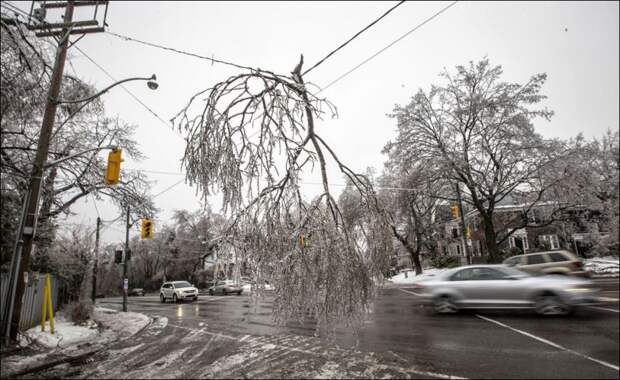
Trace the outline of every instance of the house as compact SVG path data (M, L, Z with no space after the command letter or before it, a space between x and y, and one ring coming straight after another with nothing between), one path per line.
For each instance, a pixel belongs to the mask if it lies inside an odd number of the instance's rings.
M547 250L566 249L584 255L592 246L591 242L605 235L596 217L597 213L582 207L572 207L564 209L558 214L558 202L540 202L532 206L527 203L500 204L495 207L493 218L497 238L502 240L499 245L500 250L506 251L512 250L524 253ZM477 210L473 209L465 213L466 237L462 238L461 218L446 220L443 224L440 246L443 254L460 257L462 263L466 264L466 253L463 242L471 249L472 263L482 263L486 254L485 235L481 218ZM549 217L555 212L554 221ZM513 231L507 239L502 238ZM519 228L525 224L525 218L527 218L526 226Z

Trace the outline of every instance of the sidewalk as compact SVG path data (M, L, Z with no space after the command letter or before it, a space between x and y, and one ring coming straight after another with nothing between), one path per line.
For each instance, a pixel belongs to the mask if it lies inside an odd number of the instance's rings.
M0 378L11 378L53 367L60 364L83 360L94 354L109 344L121 340L126 339L140 332L151 323L151 319L144 314L129 312L124 313L109 309L96 307L91 320L82 326L77 326L68 321L60 312L55 322L55 332L51 335L49 323L43 333L40 326L33 327L25 332L20 342L21 349L14 352L8 350L8 356L3 356L0 372Z

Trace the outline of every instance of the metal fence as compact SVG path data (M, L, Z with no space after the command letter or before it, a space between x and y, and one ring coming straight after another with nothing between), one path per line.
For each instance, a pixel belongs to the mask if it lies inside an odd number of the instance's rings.
M45 274L35 273L31 275L28 286L25 290L23 298L20 320L20 330L26 330L40 323L41 322L45 280ZM9 278L8 273L0 273L0 315L4 315L4 311L9 305L8 284ZM52 294L52 302L54 311L58 311L59 282L55 276L51 274ZM0 321L3 327L6 321Z

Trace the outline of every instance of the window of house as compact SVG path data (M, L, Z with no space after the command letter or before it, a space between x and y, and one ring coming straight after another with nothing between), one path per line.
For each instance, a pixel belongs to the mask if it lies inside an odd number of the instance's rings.
M456 245L456 249L457 255L459 255L460 257L461 253L461 247L460 245Z
M559 240L557 235L553 234L554 235L541 235L539 236L539 240L542 244L546 245L551 249L558 249L560 248L559 244Z
M452 236L453 238L457 238L458 236L458 229L454 228L452 230Z

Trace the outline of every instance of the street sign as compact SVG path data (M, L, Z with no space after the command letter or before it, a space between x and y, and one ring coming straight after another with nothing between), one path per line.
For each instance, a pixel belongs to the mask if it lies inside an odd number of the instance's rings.
M124 290L128 290L128 280L126 277L123 282L123 288Z

